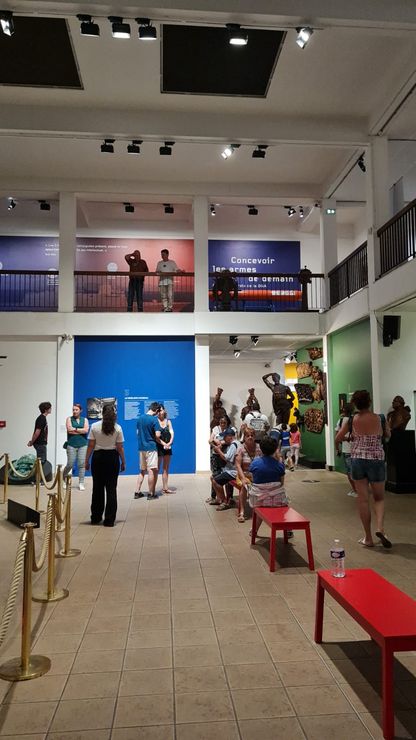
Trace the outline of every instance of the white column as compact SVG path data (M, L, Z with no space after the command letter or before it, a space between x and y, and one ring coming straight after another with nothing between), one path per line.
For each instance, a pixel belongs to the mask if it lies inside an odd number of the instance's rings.
M208 288L209 281L208 280L208 199L203 196L198 196L194 198L193 205L194 231L194 268L195 276L194 283L195 311L208 311L209 307Z
M209 436L210 422L210 385L209 362L209 335L195 335L195 412L196 424L195 428L196 444L196 472L210 471L210 450L207 441Z
M391 213L389 183L388 140L386 136L372 137L365 157L366 173L366 189L368 236L367 240L368 270L370 301L371 306L371 287L378 276L380 263L377 229L389 220Z
M321 204L320 223L321 270L326 275L336 266L338 261L337 244L336 199L324 199ZM329 308L329 281L327 277L325 279L325 305ZM332 210L336 213L327 213Z
M332 395L331 378L328 371L329 363L329 338L327 335L323 337L323 370L326 375L327 420L327 423L324 428L325 432L326 462L326 467L328 468L333 467L335 462L334 457L334 427L335 427L332 410Z
M378 317L374 311L370 311L370 334L371 356L372 389L373 410L377 413L381 411L380 404L381 404L380 383L380 336L381 328L378 322Z
M73 312L74 308L74 277L76 250L76 197L74 193L60 193L59 216L59 293L58 308L59 312Z
M57 372L56 395L56 433L55 437L56 441L56 455L55 453L56 464L65 464L67 459L63 445L67 438L65 422L67 417L71 415L73 402L80 399L73 399L74 381L74 341L71 335L65 335L57 337Z

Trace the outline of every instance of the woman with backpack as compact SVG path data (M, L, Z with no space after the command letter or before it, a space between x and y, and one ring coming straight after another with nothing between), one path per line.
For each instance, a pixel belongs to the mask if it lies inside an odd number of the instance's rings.
M385 458L383 446L383 440L390 438L390 432L384 416L376 414L371 411L371 396L365 389L354 392L351 401L357 412L351 417L349 422L341 427L336 436L335 440L336 444L340 443L349 433L351 446L351 474L358 496L358 504L360 517L363 525L365 536L358 542L366 547L374 547L371 528L370 492L373 498L377 529L375 534L385 548L391 548L391 543L384 533L384 504Z

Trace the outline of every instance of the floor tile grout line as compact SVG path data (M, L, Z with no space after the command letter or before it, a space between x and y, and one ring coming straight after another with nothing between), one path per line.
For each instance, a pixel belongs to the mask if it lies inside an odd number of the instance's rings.
M168 542L169 575L170 612L171 630L171 650L172 672L172 681L173 721L173 730L174 740L177 740L176 694L175 687L176 686L175 679L174 647L174 626L173 603L172 580L171 540L171 531L169 515L169 503L170 499L168 497L167 506L167 520Z

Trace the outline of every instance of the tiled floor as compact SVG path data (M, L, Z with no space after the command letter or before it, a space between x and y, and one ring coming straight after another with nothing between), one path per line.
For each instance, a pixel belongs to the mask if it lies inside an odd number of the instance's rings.
M0 737L24 740L273 740L279 738L316 740L381 738L380 667L378 649L356 623L328 597L324 625L324 643L318 647L313 642L315 576L307 568L304 535L299 532L288 546L278 543L279 569L269 574L267 539L252 550L249 544L250 523L237 524L235 511L218 512L204 503L209 488L207 476L173 476L170 483L177 487L177 494L149 502L132 498L133 478L120 479L118 520L115 529L89 526L89 493L73 492L73 546L83 550L80 557L56 561L59 585L69 587L69 598L54 605L33 604L34 653L50 656L53 670L42 678L13 685L0 681ZM328 567L328 550L334 537L340 537L347 550L347 567L372 567L416 598L416 541L414 528L416 496L387 496L387 531L395 543L392 550L362 548L358 543L361 532L354 499L346 496L348 488L343 477L331 472L298 470L287 482L293 506L311 518L316 567ZM396 731L399 738L416 738L416 654L402 654L396 662ZM4 604L20 532L4 520L4 507L0 507L0 534L2 545L0 604ZM0 654L0 662L19 654L18 620ZM12 489L13 497L31 502L33 489Z

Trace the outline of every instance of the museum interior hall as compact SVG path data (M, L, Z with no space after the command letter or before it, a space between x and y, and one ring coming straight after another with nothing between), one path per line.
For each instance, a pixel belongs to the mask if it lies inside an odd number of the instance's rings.
M416 738L416 433L416 6L408 0L296 0L239 0L148 0L144 5L125 0L0 0L0 740L276 740L391 740Z

